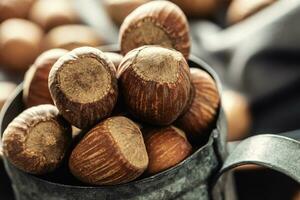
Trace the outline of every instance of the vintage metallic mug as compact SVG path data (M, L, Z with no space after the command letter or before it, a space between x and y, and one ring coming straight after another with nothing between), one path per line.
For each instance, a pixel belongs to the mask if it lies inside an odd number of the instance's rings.
M211 134L206 144L195 152L185 160L176 166L153 176L133 181L129 183L113 186L104 186L100 187L69 185L56 182L36 176L25 173L19 170L12 165L4 158L5 167L12 181L14 191L15 195L18 200L39 200L43 199L56 200L87 200L102 199L113 200L120 199L141 200L143 199L152 200L167 199L165 200L181 199L194 200L192 199L209 200L232 200L236 199L231 175L229 172L224 176L220 176L225 172L234 167L245 164L256 164L271 168L281 172L289 176L300 183L300 143L293 139L287 137L272 135L265 135L255 136L247 139L238 144L230 154L227 153L226 142L226 122L222 108L220 108L217 119L216 125ZM6 104L1 115L1 134L12 120L23 110L22 95L22 86L20 85L11 98ZM192 56L188 63L192 67L196 67L204 69L214 78L218 85L220 91L220 82L214 71L206 64L198 58Z

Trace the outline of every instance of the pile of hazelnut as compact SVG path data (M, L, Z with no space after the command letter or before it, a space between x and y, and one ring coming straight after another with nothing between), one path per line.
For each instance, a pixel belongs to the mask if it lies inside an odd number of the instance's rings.
M174 4L167 1L153 1L137 8L125 19L120 31L121 54L103 52L96 48L90 47L81 47L70 51L55 49L46 52L39 56L26 74L23 93L25 106L29 107L13 120L8 126L2 137L4 155L14 166L28 173L39 175L48 173L57 169L63 160L68 160L70 172L83 183L94 185L112 185L124 183L134 180L143 174L152 175L161 172L178 164L187 158L208 136L215 123L220 102L218 91L215 81L206 71L196 68L189 68L187 60L190 48L189 29L185 14ZM78 140L72 139L72 125L82 130Z

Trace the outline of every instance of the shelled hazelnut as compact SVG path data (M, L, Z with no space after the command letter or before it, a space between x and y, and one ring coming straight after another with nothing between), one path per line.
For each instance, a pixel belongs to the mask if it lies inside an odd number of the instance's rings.
M50 93L55 104L61 113L70 123L78 128L86 128L93 125L103 119L109 117L116 103L118 95L118 89L115 68L113 64L106 56L103 52L95 48L89 47L80 47L82 48L77 48L61 57L53 66L49 75L49 85Z
M52 171L58 167L62 161L69 145L71 141L71 126L58 114L58 110L52 105L40 105L40 106L29 108L23 112L10 123L4 132L2 140L3 144L3 152L5 157L18 168L26 172L33 174L44 174Z
M29 19L34 22L38 24L46 31L47 31L57 26L67 24L73 24L78 22L79 20L77 15L73 7L72 6L72 1L66 0L50 0L52 1L44 0L36 0L36 1L33 5L29 13Z
M228 140L231 141L238 140L242 139L246 137L249 131L251 124L251 114L249 104L247 99L241 94L235 91L227 90L229 91L224 91L222 97L222 103L226 118L227 118L228 130Z
M233 0L230 5L227 12L227 20L229 24L234 24L244 20L245 19L261 10L275 2L277 0L250 0L252 1L246 0Z
M206 136L204 135L210 126L215 122L218 111L219 104L220 100L218 89L214 80L208 73L203 70L195 68L191 68L191 90L190 103L187 107L187 109L178 120L174 123L186 133L188 138L192 141L197 141Z
M124 58L118 69L117 75L119 82L120 90L122 93L125 104L131 113L140 120L156 125L168 125L175 121L184 109L188 101L190 94L190 82L189 67L185 59L181 53L175 50L165 48L157 46L143 46L129 52Z
M122 62L123 56L121 54L112 52L104 52L105 54L108 58L109 59L112 61L116 69L117 71L118 69L118 68L121 62Z
M53 49L47 51L43 53L36 59L34 63L25 74L23 88L23 100L26 106L26 107L30 107L39 105L44 104L54 104L50 94L48 87L48 76L53 64L62 56L69 51L62 49Z
M0 109L1 110L6 101L14 90L15 90L16 86L16 84L12 82L6 81L0 81Z
M176 165L182 161L190 155L192 151L192 147L188 141L184 132L177 128L173 126L169 126L162 128L158 129L154 129L146 131L145 136L145 142L147 151L149 158L149 164L147 170L147 174L155 174L162 171L172 167Z
M72 50L79 47L86 46L96 47L104 44L103 40L101 38L94 29L88 26L82 25L63 25L54 28L48 32L45 36L43 40L43 49L46 50L56 48L61 48L69 50Z
M169 0L179 6L184 12L188 17L207 17L212 16L216 12L219 7L221 3L221 1L219 0L200 0L202 1L196 0L191 0L187 1L179 0Z
M136 9L127 16L124 21L120 29L120 38L121 53L125 54L131 50L144 45L159 45L163 47L171 48L175 49L183 54L185 58L189 58L190 49L190 45L189 28L187 20L184 14L180 8L176 5L170 2L166 1L153 1L148 3L144 4Z
M150 1L151 0L104 0L103 2L107 12L115 24L116 23L117 25L121 25L125 18L135 9L141 5L146 3Z
M32 64L35 58L39 55L40 51L40 44L43 36L43 32L41 28L35 24L29 21L22 19L12 18L14 19L9 19L4 21L0 26L0 63L7 68L11 70L26 71L28 67Z
M145 171L148 165L148 157L142 135L141 131L136 124L127 118L123 117L113 117L105 120L89 131L75 148L73 151L69 160L69 166L73 175L85 183L96 185L113 185L128 182L135 179Z
M35 0L1 0L0 3L0 22L10 18L26 18L31 7Z

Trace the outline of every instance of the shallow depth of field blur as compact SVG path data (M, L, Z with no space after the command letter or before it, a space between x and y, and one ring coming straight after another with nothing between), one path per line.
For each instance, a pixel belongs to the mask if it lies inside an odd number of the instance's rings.
M228 141L238 141L255 134L268 133L280 134L292 130L300 129L300 97L299 93L300 83L300 30L299 26L300 12L300 2L293 2L281 0L170 0L183 10L189 20L192 40L192 53L207 62L219 74L223 86L222 105L228 122ZM125 17L136 8L151 0L0 0L0 109L15 89L22 81L27 70L34 63L36 58L44 51L55 48L61 48L69 50L82 46L90 46L97 47L114 45L118 43L118 31ZM238 195L241 200L271 200L294 199L299 198L299 186L291 180L276 172L261 168L253 167L246 167L235 170ZM13 199L10 184L2 164L0 164L0 199Z

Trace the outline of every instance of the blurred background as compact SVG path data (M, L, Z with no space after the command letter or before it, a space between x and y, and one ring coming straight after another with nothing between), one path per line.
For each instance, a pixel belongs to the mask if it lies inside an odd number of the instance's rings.
M206 62L218 73L223 85L222 102L228 122L228 141L241 140L254 134L269 133L279 134L290 131L300 129L300 23L300 0L294 0L286 1L280 0L170 0L183 10L189 20L192 43L192 53ZM119 28L126 16L136 8L151 0L0 0L0 109L17 85L22 82L26 71L34 63L36 58L44 51L55 48L71 49L82 46L107 46L106 50L118 49L118 36ZM258 167L249 166L235 169L237 191L240 199L282 200L283 199L300 200L300 186L287 177L276 172ZM0 173L0 199L14 199L8 178L1 162ZM300 134L296 130L292 134Z

